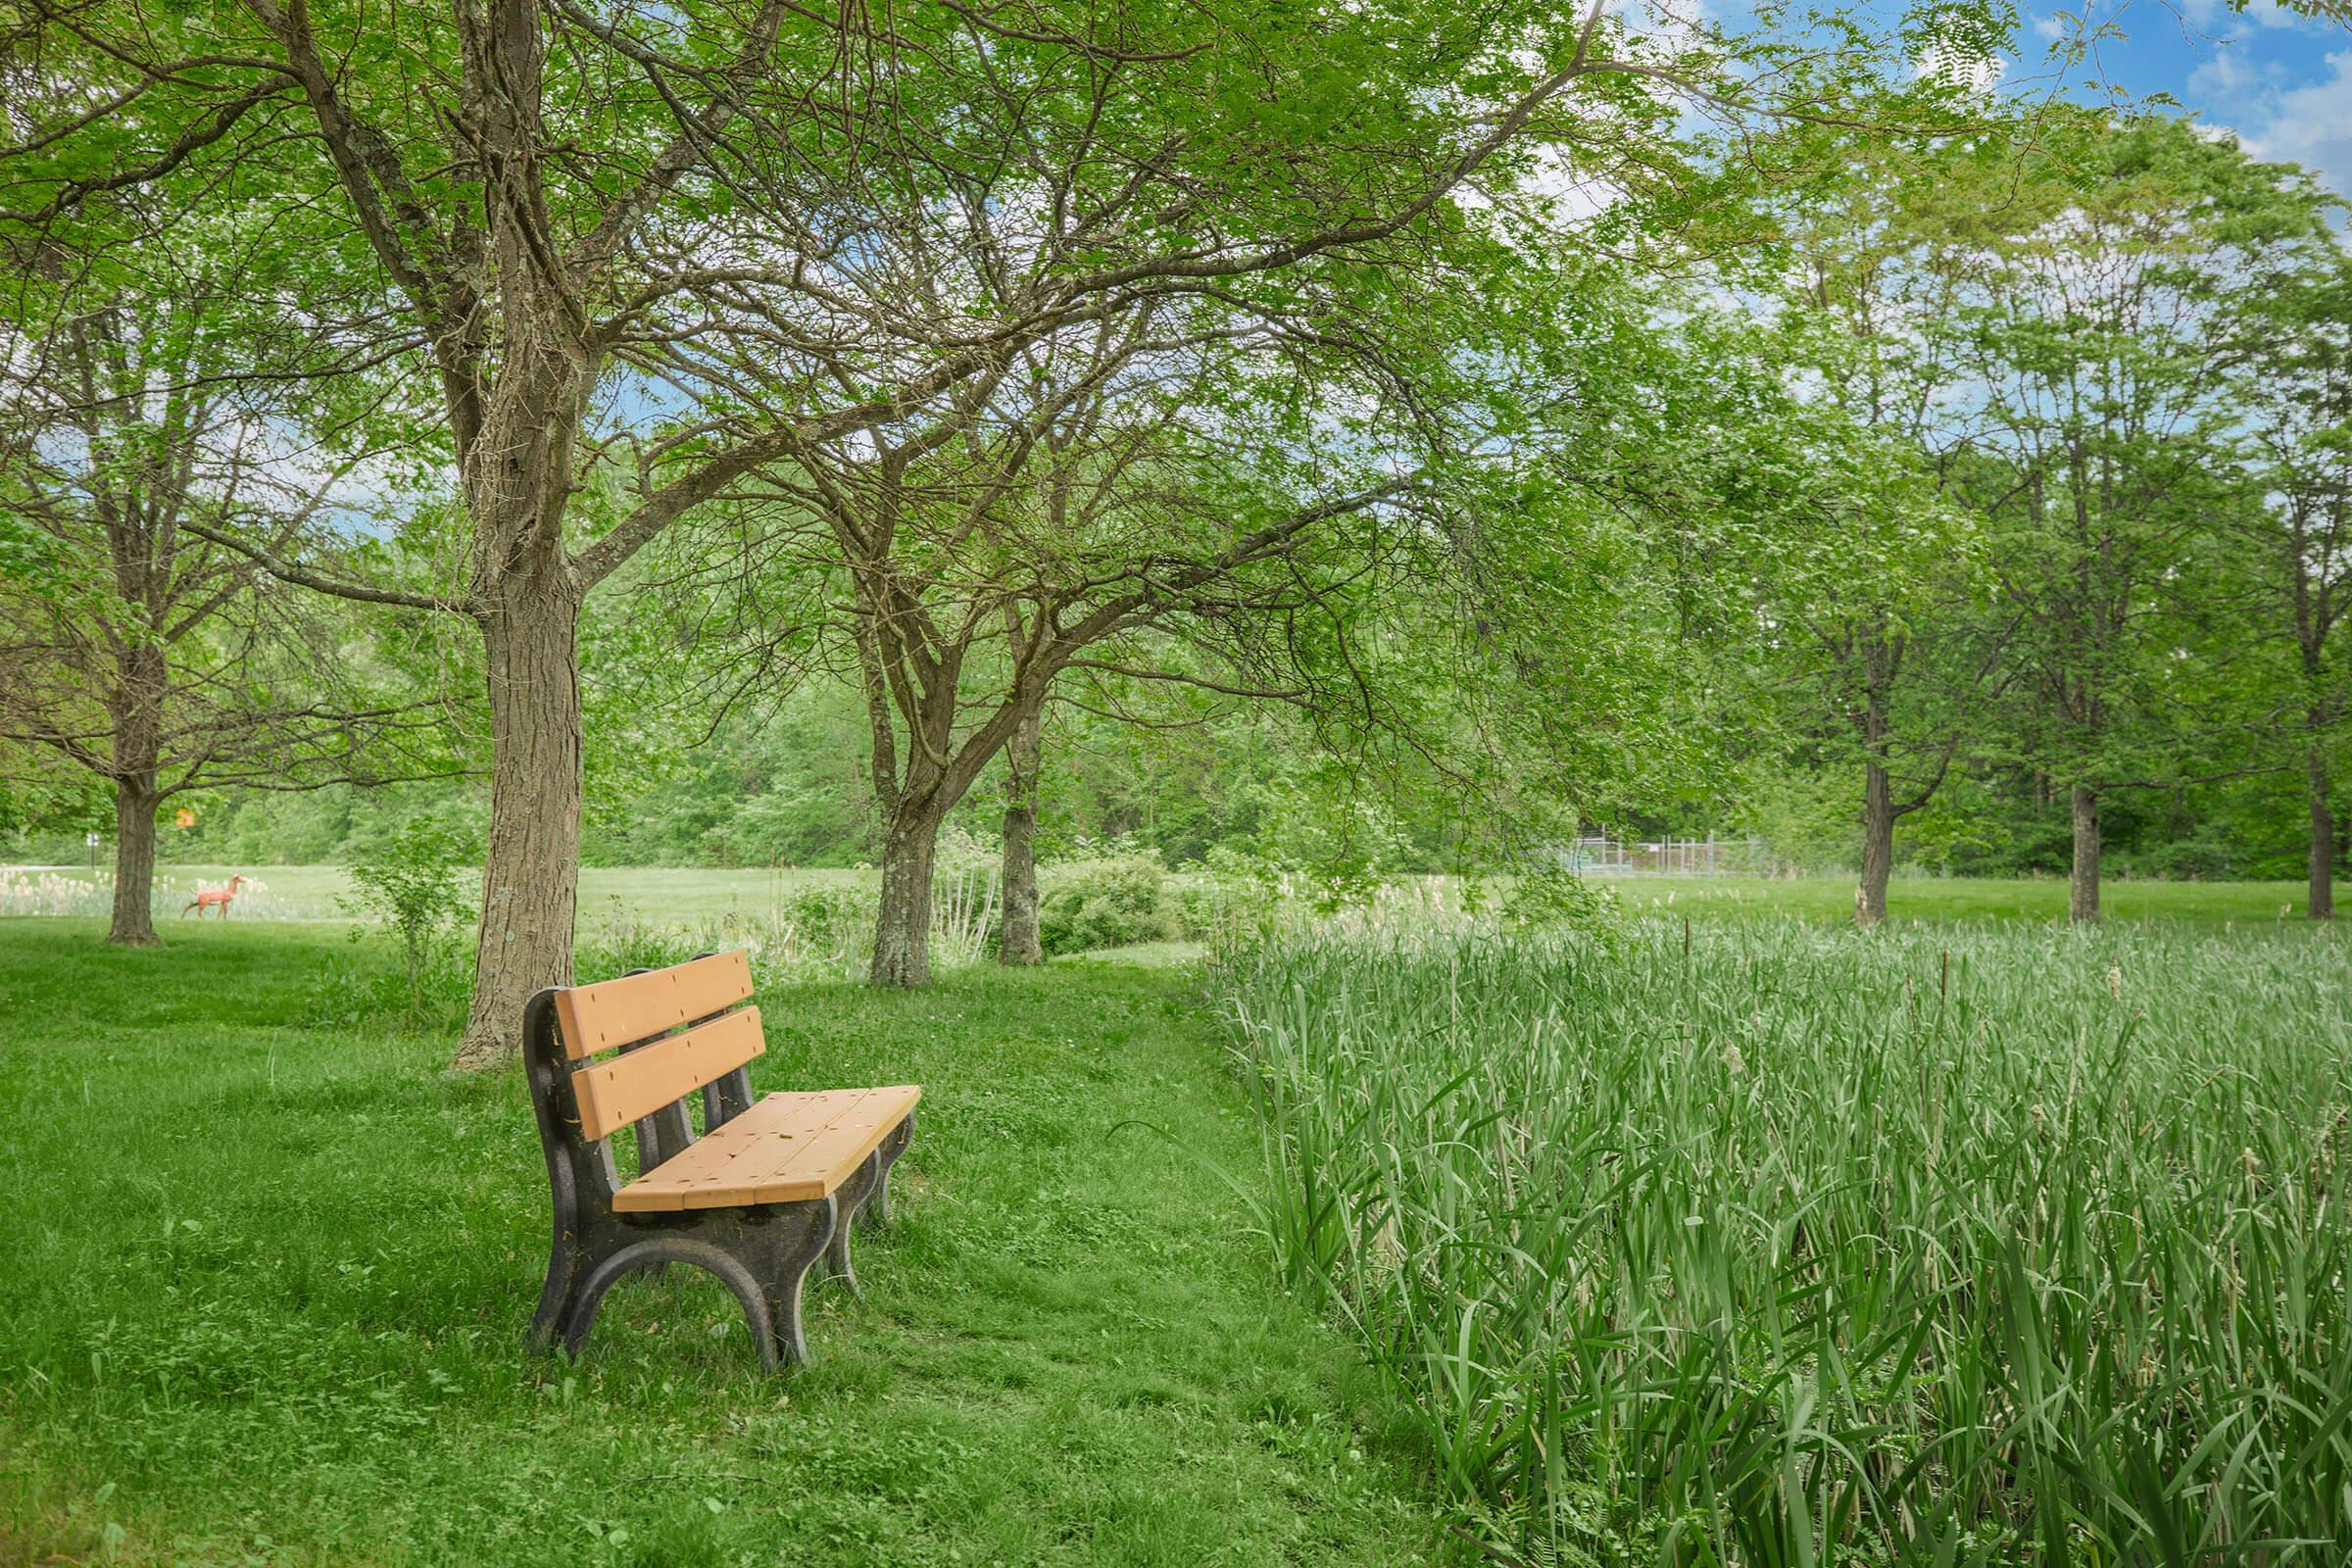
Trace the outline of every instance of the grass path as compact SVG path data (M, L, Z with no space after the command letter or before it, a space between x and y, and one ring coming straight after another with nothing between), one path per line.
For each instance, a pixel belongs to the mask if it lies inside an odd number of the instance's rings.
M910 997L833 986L763 992L771 1052L754 1069L760 1086L922 1080L928 1095L890 1237L862 1245L863 1303L813 1294L814 1367L778 1382L756 1374L740 1320L717 1283L690 1274L616 1288L581 1363L529 1359L520 1343L545 1254L548 1199L519 1074L444 1076L445 1042L358 1037L306 1027L306 976L343 939L331 928L261 923L181 933L160 954L105 951L88 921L0 920L0 1562L256 1563L1359 1564L1429 1560L1433 1541L1379 1388L1303 1309L1281 1298L1217 1179L1151 1134L1111 1125L1145 1117L1237 1170L1254 1167L1253 1136L1180 972L1095 961L1027 974L971 972Z

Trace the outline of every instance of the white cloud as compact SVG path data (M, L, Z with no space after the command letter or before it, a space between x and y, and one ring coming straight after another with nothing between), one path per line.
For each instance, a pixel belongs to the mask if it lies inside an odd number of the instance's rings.
M2324 75L2289 84L2278 72L2253 69L2225 50L2200 67L2190 79L2191 101L2209 122L2234 129L2249 153L2266 160L2295 162L2314 172L2338 195L2352 196L2352 47L2326 54Z

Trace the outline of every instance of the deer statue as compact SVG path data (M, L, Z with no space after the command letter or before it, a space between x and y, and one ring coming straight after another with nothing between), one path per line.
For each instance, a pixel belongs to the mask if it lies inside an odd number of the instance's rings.
M207 907L218 906L222 918L226 916L230 903L245 880L241 874L232 875L228 887L209 890L199 890L195 898L182 909L183 917L193 910L200 918Z

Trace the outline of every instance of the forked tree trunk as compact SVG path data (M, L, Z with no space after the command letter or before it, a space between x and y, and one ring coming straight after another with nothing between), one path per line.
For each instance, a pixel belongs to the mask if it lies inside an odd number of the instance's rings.
M2329 920L2333 915L2332 879L2335 851L2335 822L2329 800L2329 774L2324 752L2315 738L2307 751L2307 790L2309 822L2307 915L2314 920ZM2314 729L2319 725L2315 714Z
M882 886L869 977L874 985L915 989L930 984L929 943L937 838L944 811L915 809L902 812L891 823L885 839L882 867Z
M1863 850L1860 878L1855 896L1855 918L1858 925L1873 926L1886 920L1896 816L1887 770L1875 760L1866 763L1863 814Z
M114 945L146 947L158 944L152 916L153 882L156 852L156 811L160 801L152 772L116 782L116 871L110 927L106 941Z
M1034 850L1042 743L1042 711L1024 715L1006 748L1005 808L1003 823L1002 883L1003 908L999 961L1009 966L1037 965L1043 961Z
M582 794L582 710L577 662L577 597L561 563L550 562L535 573L510 567L496 607L482 612L493 748L491 806L474 983L468 1018L454 1064L462 1068L482 1067L504 1059L518 1050L523 1006L536 990L570 982Z
M2078 783L2071 789L2072 846L2069 920L2076 924L2097 923L2100 918L2100 889L2101 846L2098 792L2090 787Z

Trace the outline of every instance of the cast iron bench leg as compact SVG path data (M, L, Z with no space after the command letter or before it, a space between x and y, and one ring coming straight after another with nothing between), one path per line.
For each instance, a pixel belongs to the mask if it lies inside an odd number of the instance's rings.
M801 1315L802 1283L808 1269L824 1252L835 1229L835 1203L830 1200L777 1206L773 1210L733 1213L714 1221L710 1237L658 1232L625 1242L594 1262L557 1309L553 1335L572 1356L583 1354L605 1295L626 1273L678 1261L705 1269L730 1288L742 1308L762 1369L802 1364L808 1358Z
M876 1151L877 1169L873 1186L858 1216L868 1228L885 1227L889 1222L889 1182L892 1168L910 1143L914 1119L910 1112Z
M586 1254L566 1235L559 1235L554 1242L541 1296L531 1323L528 1344L533 1352L544 1352L552 1347L565 1318L578 1281L587 1264Z

